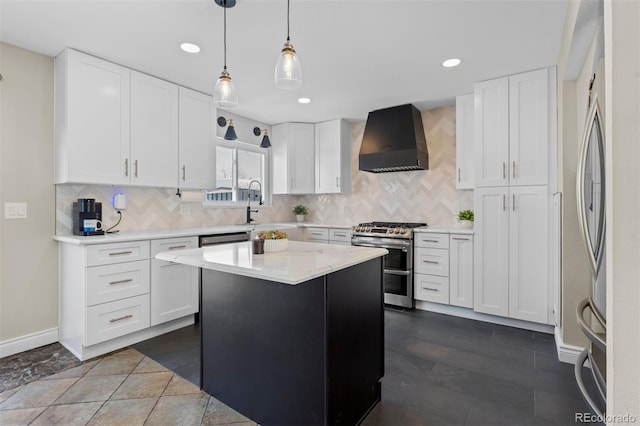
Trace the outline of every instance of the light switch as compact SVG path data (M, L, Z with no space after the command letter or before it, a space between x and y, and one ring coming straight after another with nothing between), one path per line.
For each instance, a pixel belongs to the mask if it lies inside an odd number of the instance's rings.
M5 210L4 219L27 219L27 203L23 202L4 202L4 212Z

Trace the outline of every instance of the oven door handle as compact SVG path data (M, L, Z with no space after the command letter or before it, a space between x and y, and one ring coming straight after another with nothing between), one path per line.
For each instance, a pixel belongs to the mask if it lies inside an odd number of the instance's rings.
M363 243L358 242L352 245L356 246L371 247L376 248L395 249L399 249L403 251L403 252L407 252L408 250L408 246L394 245L381 245L377 244Z
M384 269L384 273L386 274L404 276L408 276L412 274L412 272L410 271L403 271L387 269Z

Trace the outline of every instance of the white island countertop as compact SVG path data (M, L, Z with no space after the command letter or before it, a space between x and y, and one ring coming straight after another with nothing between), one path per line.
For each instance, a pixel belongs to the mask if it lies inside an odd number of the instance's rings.
M252 241L160 253L156 255L157 259L260 279L294 285L367 261L383 256L389 252L385 249L354 246L294 241L288 241L288 250L280 252L267 253L259 255L252 254Z

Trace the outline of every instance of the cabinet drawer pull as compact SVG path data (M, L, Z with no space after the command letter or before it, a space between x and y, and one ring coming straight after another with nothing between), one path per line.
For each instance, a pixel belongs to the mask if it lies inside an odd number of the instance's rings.
M438 292L439 290L440 289L428 287L422 287L423 290L433 291Z
M516 163L514 160L512 163L512 177L515 178L516 178Z
M131 314L130 314L117 318L112 319L111 318L110 323L112 323L127 319L131 318L134 316Z
M324 235L323 234L319 232L311 232L311 235L320 236Z
M131 282L134 280L132 279L122 279L124 280L112 281L108 283L111 285L120 284L124 283Z
M437 240L429 240L424 239L421 241L425 242L436 243L440 242Z
M347 237L347 235L343 233L334 233L334 236L343 237Z
M170 246L169 249L170 250L180 249L187 248L187 245L179 245L177 246Z
M469 238L468 238L452 237L453 241L454 240L469 241Z
M423 263L437 264L440 262L436 261L428 260L423 260Z
M138 160L134 160L134 177L138 178Z
M124 255L132 254L133 252L131 250L127 251L115 252L109 253L109 256L113 256Z
M125 176L128 177L129 175L128 168L129 170L128 159L129 158L125 158L124 164L125 166Z
M182 168L182 180L185 181L186 179L186 165L183 165Z

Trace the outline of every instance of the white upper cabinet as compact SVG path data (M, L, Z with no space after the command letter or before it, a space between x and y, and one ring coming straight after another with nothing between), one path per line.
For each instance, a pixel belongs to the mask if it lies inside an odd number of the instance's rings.
M548 69L544 69L478 83L474 86L475 102L475 187L518 185L543 185L548 183L549 142L549 102Z
M350 145L350 127L348 123L340 119L315 124L315 193L351 193Z
M510 172L510 185L543 185L548 183L549 145L549 117L548 74L547 69L543 69L509 77L509 144L511 167Z
M131 125L130 172L132 185L163 187L177 187L178 181L178 86L157 78L137 72L131 70Z
M456 189L473 189L474 185L474 93L456 97Z
M272 126L273 189L273 194L307 194L314 193L314 187L315 163L314 159L315 143L315 134L314 125L309 123L285 123Z
M191 189L209 189L215 186L215 145L213 141L212 117L215 113L211 97L192 90L180 87L179 92L179 108L180 112L179 119L179 187Z
M55 60L55 183L63 183L128 184L130 167L130 70L120 66L66 48Z

